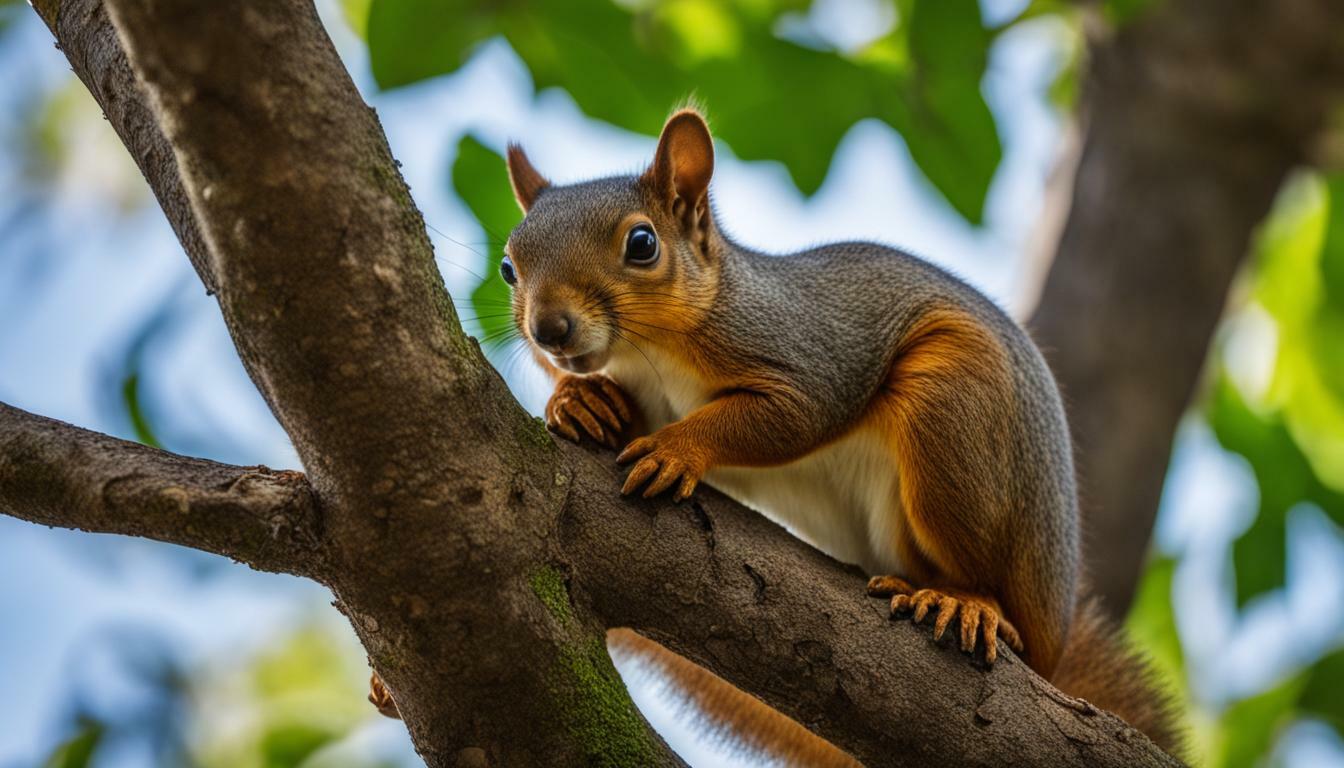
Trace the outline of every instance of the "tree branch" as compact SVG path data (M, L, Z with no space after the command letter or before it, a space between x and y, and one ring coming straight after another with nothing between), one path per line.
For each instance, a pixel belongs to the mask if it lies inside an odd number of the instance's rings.
M31 4L53 33L58 49L65 52L73 70L85 85L138 165L208 292L214 293L215 281L207 260L208 256L180 180L172 148L151 111L143 88L136 80L108 17L102 0L32 0Z
M185 457L103 435L34 415L0 402L0 512L35 523L98 532L139 536L186 546L230 557L258 569L321 578L321 520L314 495L302 473L255 467L239 467Z
M1308 159L1308 148L1344 95L1344 4L1329 0L1173 0L1152 4L1139 19L1092 42L1084 100L1085 136L1067 223L1031 327L1062 387L1075 439L1086 531L1088 573L1110 612L1118 616L1127 611L1149 543L1175 431L1194 390L1231 283L1286 173Z
M772 522L711 490L701 490L687 503L628 501L619 496L620 472L608 454L599 462L581 461L572 499L559 529L575 577L575 598L588 604L612 626L628 626L703 665L850 752L868 767L907 765L935 766L1168 766L1180 764L1113 715L1059 692L1003 647L998 663L987 669L956 649L952 636L933 642L931 627L889 619L887 602L866 597L864 574L828 558Z

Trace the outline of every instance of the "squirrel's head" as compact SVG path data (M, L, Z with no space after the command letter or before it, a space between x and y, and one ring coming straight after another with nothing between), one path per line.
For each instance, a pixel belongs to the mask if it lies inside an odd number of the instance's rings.
M713 146L705 120L689 108L673 114L663 129L654 160L644 174L609 178L564 186L553 185L533 167L519 145L509 145L508 166L512 187L526 216L508 239L500 272L513 289L513 316L522 333L561 368L581 374L601 369L614 355L639 353L638 347L683 338L696 327L716 293L722 245L714 226L707 193L713 166Z

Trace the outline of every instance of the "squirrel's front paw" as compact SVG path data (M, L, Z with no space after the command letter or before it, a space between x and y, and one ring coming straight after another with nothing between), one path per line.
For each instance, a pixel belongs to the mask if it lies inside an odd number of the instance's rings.
M959 617L962 651L973 652L981 640L984 644L986 661L991 664L997 659L997 642L1000 638L1020 654L1023 650L1023 644L1015 627L1003 616L996 600L957 589L949 588L916 589L903 579L892 576L878 576L870 579L867 589L869 596L891 598L890 609L892 617L905 612L911 612L913 623L921 623L931 610L937 613L934 630L934 638L939 640L952 620Z
M614 449L618 446L633 418L633 409L625 392L610 378L600 375L567 376L559 380L545 410L545 420L548 428L574 442L580 441L580 429L596 442Z
M618 463L624 464L639 459L630 470L622 490L622 495L629 495L647 482L642 496L649 499L676 484L674 500L679 501L689 497L708 468L702 452L664 429L650 436L639 438L630 443L617 458Z

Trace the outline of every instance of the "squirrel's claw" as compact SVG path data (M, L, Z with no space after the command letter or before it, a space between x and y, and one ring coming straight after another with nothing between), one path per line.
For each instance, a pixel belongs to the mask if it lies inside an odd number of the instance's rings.
M616 460L618 464L625 464L637 458L653 451L656 445L651 437L641 437L631 442L621 451Z
M629 472L621 491L622 495L628 495L636 490L658 471L659 467L657 462L646 459L636 464Z
M558 382L545 410L545 420L549 429L574 442L580 442L581 431L597 443L615 449L631 420L631 408L624 394L616 384L604 376L567 376Z
M577 444L581 439L579 434L572 423L571 423L562 416L553 421L548 421L547 426L554 432Z
M912 594L916 591L906 580L895 576L886 575L871 577L867 585L867 592L870 597L890 597L897 594Z
M596 392L591 389L580 389L580 397L588 410L600 420L604 426L616 432L623 430L624 424L609 404Z
M890 597L890 612L893 617L909 611L913 623L921 623L933 610L937 612L934 628L934 639L941 639L954 618L959 618L960 648L966 652L974 652L977 646L983 642L986 661L991 664L997 660L998 639L1002 640L1015 651L1021 653L1024 649L1019 633L991 599L950 588L915 589L903 579L893 576L878 576L870 579L867 587L868 595L876 597Z
M590 377L601 389L607 400L618 413L620 420L620 427L634 422L634 410L624 390L611 379L605 376Z
M656 434L632 441L617 457L618 463L624 464L639 459L631 468L622 489L622 495L628 495L647 484L642 494L643 498L650 498L676 485L673 501L681 501L691 495L704 471L682 457L683 453L669 447L665 438L661 439Z
M1005 618L1000 618L997 629L997 633L999 637L1008 643L1009 647L1019 654L1024 652L1025 647L1019 634L1014 625Z

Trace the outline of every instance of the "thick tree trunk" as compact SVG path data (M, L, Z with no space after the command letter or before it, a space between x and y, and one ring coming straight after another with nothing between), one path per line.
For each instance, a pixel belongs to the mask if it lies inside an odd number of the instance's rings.
M57 39L144 171L206 284L213 287L245 366L294 442L312 481L174 457L4 408L0 415L0 510L47 524L141 534L207 548L262 567L306 574L330 586L396 700L417 747L429 765L658 765L679 763L636 713L603 646L606 628L630 624L812 726L871 766L923 765L1162 765L1174 762L1114 717L1060 694L1008 653L990 670L930 641L928 629L888 620L883 603L865 597L863 576L828 560L753 513L708 491L687 505L619 500L612 457L558 444L526 415L457 324L418 216L371 110L359 98L309 4L298 0L109 0L110 24L97 0L37 3Z
M1031 328L1063 390L1076 443L1089 576L1109 611L1120 617L1127 610L1147 551L1176 427L1194 391L1229 289L1256 228L1288 171L1308 159L1309 148L1340 102L1344 76L1344 4L1332 0L1158 0L1136 21L1114 32L1096 24L1082 113L1085 133L1068 219Z
M244 365L295 445L318 497L323 521L322 573L397 700L418 749L431 766L452 765L481 749L498 764L679 764L634 710L602 648L606 626L578 610L570 623L554 620L531 582L556 557L552 530L568 489L555 481L556 449L459 329L423 227L373 112L363 103L308 1L107 2L108 26L99 3L68 0L40 9L79 73L104 104L143 99L148 105L107 110L129 147L181 232L200 233L183 241L215 293ZM173 162L161 151L166 138Z

